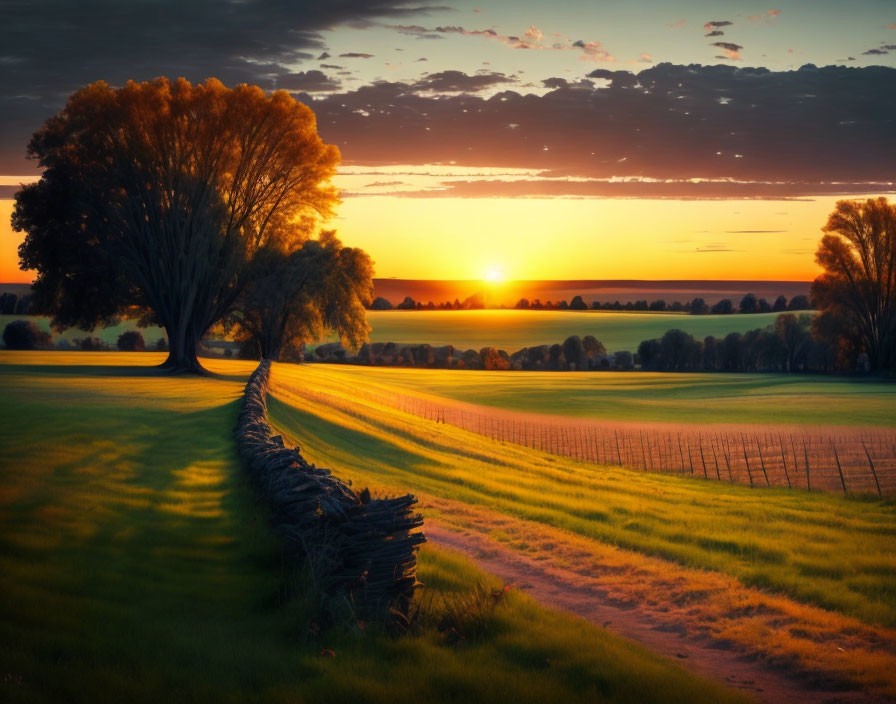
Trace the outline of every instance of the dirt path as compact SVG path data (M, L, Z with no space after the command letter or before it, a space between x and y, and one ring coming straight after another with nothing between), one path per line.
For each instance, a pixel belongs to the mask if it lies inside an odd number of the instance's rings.
M544 605L569 612L617 634L635 641L678 662L693 672L750 693L760 701L776 704L780 702L818 704L883 701L855 691L840 691L798 678L783 671L742 655L725 644L703 637L690 635L687 625L680 620L680 614L670 614L666 617L656 611L646 612L611 598L598 582L581 573L550 564L548 559L537 561L484 536L470 531L456 532L433 520L427 520L425 532L428 539L437 545L464 553L486 571L499 577L507 584L524 591Z

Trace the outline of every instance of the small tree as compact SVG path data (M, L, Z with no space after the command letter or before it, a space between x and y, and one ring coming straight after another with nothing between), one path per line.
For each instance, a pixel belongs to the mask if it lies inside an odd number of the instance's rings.
M704 299L700 297L696 297L689 303L689 312L693 315L703 315L709 313L709 308Z
M758 312L758 306L756 298L753 293L748 293L741 299L739 307L740 313L745 314L752 314Z
M139 331L132 330L123 333L118 337L116 345L120 351L145 351L146 348L143 336Z
M569 304L569 309L574 310L587 310L587 304L583 300L582 296L576 294L573 298Z
M812 309L812 306L808 297L804 295L797 295L791 299L787 307L787 311L800 311Z
M714 314L730 314L734 311L733 304L731 300L726 298L719 301L712 306L711 312Z
M255 265L259 267L238 306L237 322L246 335L257 342L261 357L278 361L284 352L320 338L332 330L339 334L345 346L356 349L367 340L370 329L366 321L365 309L373 299L372 262L366 253L358 249L344 247L333 231L324 231L317 240L308 240L297 250L288 255L272 249L259 254Z
M382 297L376 297L370 305L370 310L380 311L383 310L389 310L393 309L393 305L386 299Z
M791 313L783 313L778 315L775 321L775 333L783 345L784 370L790 372L796 370L800 361L805 355L811 340L807 331L796 316Z
M7 348L18 350L31 350L51 347L52 339L50 334L39 329L33 321L27 320L16 320L7 324L4 329L3 340Z
M787 299L784 295L780 295L776 298L772 308L772 312L784 312L787 308Z
M896 366L896 204L890 205L885 197L865 200L839 201L824 228L825 234L816 253L816 261L826 270L811 286L812 302L816 307L833 316L843 319L841 330L854 330L856 346L867 352L872 369L889 369Z

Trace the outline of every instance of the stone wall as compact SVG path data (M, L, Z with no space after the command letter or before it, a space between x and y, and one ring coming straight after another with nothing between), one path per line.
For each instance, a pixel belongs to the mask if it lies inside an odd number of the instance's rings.
M423 517L412 509L418 500L413 495L373 500L367 490L356 493L327 469L317 467L305 461L298 448L285 447L281 436L272 436L266 413L266 397L271 365L270 361L262 361L247 383L235 433L240 453L257 488L268 504L274 524L282 538L286 556L314 569L316 581L327 594L346 596L359 620L380 622L393 629L400 629L407 625L416 587L416 549L426 539L417 529L423 525Z

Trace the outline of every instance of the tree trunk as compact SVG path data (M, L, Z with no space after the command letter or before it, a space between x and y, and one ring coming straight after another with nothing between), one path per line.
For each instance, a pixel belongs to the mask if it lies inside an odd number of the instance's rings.
M167 326L165 327L169 342L169 356L159 368L170 373L184 373L203 374L207 373L198 360L197 349L199 340L197 336L192 334L186 329L177 330Z

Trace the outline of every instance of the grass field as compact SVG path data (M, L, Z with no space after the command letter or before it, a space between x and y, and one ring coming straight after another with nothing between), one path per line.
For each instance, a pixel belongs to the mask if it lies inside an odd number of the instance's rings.
M610 569L615 589L637 593L650 584L657 586L644 600L677 609L680 599L700 610L714 635L735 642L752 655L784 662L796 668L818 668L896 692L896 678L887 671L896 666L896 659L874 650L875 635L865 652L845 634L882 628L896 644L896 511L892 501L848 499L797 491L763 490L586 465L499 442L359 399L369 368L345 368L344 385L334 384L333 367L281 365L274 367L270 413L277 426L298 441L310 458L324 466L341 466L355 482L369 483L387 490L408 489L421 494L433 517L469 530L473 524L521 550L537 552L549 544L552 555L565 543L575 564L590 564L597 573ZM318 389L341 398L344 403L323 403L308 396ZM688 594L701 594L701 603L695 607Z
M810 425L896 426L896 382L841 377L776 374L655 373L647 372L555 373L468 371L459 372L440 370L371 367L360 369L345 366L319 365L315 371L336 385L360 383L369 388L457 400L510 410L605 419L617 421Z
M594 311L553 311L476 310L466 311L368 311L367 318L372 328L371 342L425 343L436 345L450 344L460 349L494 346L512 352L527 346L559 343L571 335L593 335L602 342L610 353L620 350L635 351L642 340L661 337L668 329L679 328L702 340L708 335L722 337L731 332L743 332L772 325L777 314L689 316L685 314ZM137 326L132 322L125 322L114 327L98 329L90 333L72 328L61 334L53 333L56 340L63 339L70 342L90 335L99 337L114 347L119 334ZM29 317L45 330L50 332L49 319L37 316L13 316L0 316L0 332L9 321ZM159 327L140 329L149 347L165 334Z
M237 459L231 433L243 384L254 364L234 361L207 361L215 378L160 377L131 365L160 363L162 354L15 352L0 352L0 443L0 592L0 699L13 702L184 701L394 702L399 701L639 702L650 701L711 702L740 701L739 695L692 676L674 664L581 621L542 608L516 591L478 622L466 641L452 646L431 627L401 640L358 630L335 631L312 643L305 639L312 614L305 600L283 597L286 577L277 547ZM401 486L417 463L398 465L390 434L378 440L313 416L300 418L280 404L293 432L316 436L314 451L325 459L324 448L352 461L344 469L359 478L356 468L374 453L379 464L401 474L367 473L379 485ZM497 585L456 555L425 546L421 553L420 576L434 597L433 616L437 619L445 600L474 593L478 584ZM320 657L321 648L333 649L335 657ZM401 490L420 486L416 479Z
M722 337L731 332L743 332L772 325L777 314L691 316L686 314L595 311L549 311L481 310L474 311L368 311L368 321L372 327L371 340L375 342L424 343L435 345L450 344L462 349L492 346L512 352L528 346L559 343L571 335L592 335L602 342L610 353L621 350L636 351L640 341L661 337L668 329L679 328L702 340L709 335Z

